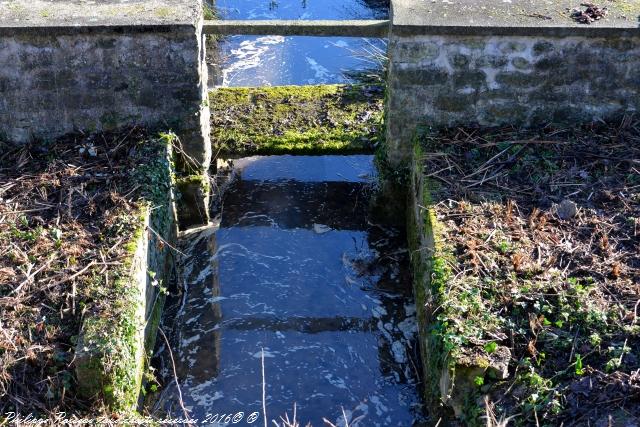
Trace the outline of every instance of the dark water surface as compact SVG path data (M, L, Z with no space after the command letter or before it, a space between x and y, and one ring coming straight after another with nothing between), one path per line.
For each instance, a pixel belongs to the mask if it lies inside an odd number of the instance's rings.
M376 222L370 209L375 173L372 156L337 156L305 157L279 156L245 158L235 162L236 177L225 193L219 225L188 234L180 247L187 256L183 263L184 295L167 312L164 328L174 341L173 350L184 403L193 418L204 420L208 414L245 414L239 425L247 425L246 417L255 412L261 416L253 425L262 425L262 354L266 378L266 402L269 425L287 411L291 417L294 402L302 425L309 421L316 427L325 425L323 418L342 426L342 408L352 426L412 426L422 419L418 385L415 310L402 231ZM169 413L179 417L182 413L171 369L165 350L163 374L167 382L155 406L156 414Z
M353 71L381 67L366 52L385 51L384 41L373 39L329 37L330 38L265 36L233 36L225 39L221 46L224 62L220 84L224 86L264 86L339 83L351 81L347 74ZM387 19L389 1L381 0L216 0L217 9L222 19L363 19Z

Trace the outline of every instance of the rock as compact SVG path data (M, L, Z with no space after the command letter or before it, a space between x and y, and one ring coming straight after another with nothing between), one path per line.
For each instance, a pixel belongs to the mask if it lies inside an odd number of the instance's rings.
M487 373L489 377L500 380L504 380L509 377L509 373L508 369L511 358L511 352L509 348L504 346L499 346L496 351L489 356L490 363L487 369Z
M576 216L577 212L577 206L574 202L567 199L564 199L556 208L558 216L563 220L567 220L572 218Z

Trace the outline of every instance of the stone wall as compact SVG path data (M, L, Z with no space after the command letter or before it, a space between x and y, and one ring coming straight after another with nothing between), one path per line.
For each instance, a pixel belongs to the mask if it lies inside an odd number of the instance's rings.
M398 147L399 156L403 156L409 152L411 137L418 123L436 127L478 124L485 126L510 124L520 126L540 126L548 123L573 124L613 118L637 111L640 104L640 38L585 38L513 37L416 36L393 38L390 43L391 64L389 78L388 130L390 142Z
M571 17L572 9L581 5L570 0L513 0L505 3L492 0L458 0L454 2L426 2L419 0L392 0L392 20L389 48L387 131L390 162L396 166L409 164L412 137L418 125L435 127L468 126L476 124L483 126L509 125L534 127L546 124L575 125L602 119L615 119L638 110L640 102L640 30L638 26L639 2L607 2L608 12L605 18L588 24L581 23Z
M15 142L28 142L34 140L50 140L71 132L93 132L135 124L174 130L180 137L186 152L201 168L209 162L208 127L209 119L206 88L207 80L202 32L202 12L199 0L179 0L165 4L155 0L145 2L134 0L131 4L120 6L107 2L95 5L58 2L53 8L46 2L19 0L0 13L0 136Z
M140 166L135 175L144 196L131 201L140 208L138 212L130 212L122 219L130 222L136 231L123 244L127 251L120 264L109 268L104 282L98 282L99 291L85 313L75 350L74 361L78 390L84 399L98 399L116 413L127 414L136 410L144 380L144 373L153 354L154 346L168 288L175 272L177 224L174 188L173 149L174 135L161 138L151 138L144 141L146 164ZM106 307L103 303L104 299L113 302Z

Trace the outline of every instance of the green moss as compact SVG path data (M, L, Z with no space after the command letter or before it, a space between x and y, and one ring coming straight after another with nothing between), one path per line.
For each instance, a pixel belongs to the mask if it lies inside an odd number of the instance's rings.
M102 275L96 276L91 293L95 295L96 306L88 311L77 345L76 356L76 370L81 394L87 397L100 397L115 413L124 414L134 411L137 403L146 361L146 351L153 343L164 301L164 294L159 294L154 303L151 317L145 325L145 291L147 271L140 271L150 261L147 253L140 250L146 243L158 254L155 268L167 269L168 259L162 248L158 249L159 242L155 232L172 241L174 219L171 196L174 179L171 158L172 135L163 135L154 140L146 141L137 147L145 161L132 174L132 179L140 183L136 211L123 214L118 222L125 225L117 231L127 237L124 245L126 256L118 266L109 270L109 283L105 282ZM155 233L147 233L147 223Z
M141 339L141 318L140 313L144 313L144 303L141 292L132 268L136 256L140 256L138 249L143 244L145 226L141 222L125 246L128 256L119 267L110 271L111 284L108 292L111 303L108 309L102 310L87 316L84 322L77 353L78 362L76 370L82 394L89 396L101 395L108 406L117 413L126 413L132 411L137 401L141 377L141 354L144 354ZM102 287L107 284L99 280L94 285ZM148 214L149 210L145 207L144 211Z
M79 368L89 370L82 377L86 375L95 378L90 384L93 389L88 394L102 394L105 402L114 412L123 413L131 411L136 405L140 383L140 356L141 344L138 333L140 326L134 323L138 316L140 301L135 301L136 291L130 288L131 285L124 276L119 279L116 285L124 291L120 298L117 317L109 318L94 316L88 318L84 324L83 338L82 345L91 350L91 362L85 366Z
M289 86L266 88L221 88L210 92L210 103L212 118L212 141L214 153L239 155L256 154L285 154L369 153L373 151L381 139L382 119L382 89L378 87L363 86L324 85L320 86Z
M203 186L208 185L208 177L201 175L187 175L189 176L184 176L176 178L176 186L190 185L194 184Z
M447 352L440 331L444 330L443 324L437 322L433 315L434 307L438 305L439 297L438 289L446 282L447 277L445 273L444 262L436 251L436 238L433 213L429 208L430 204L430 196L424 187L419 164L422 157L422 151L419 145L415 144L413 153L414 163L411 174L412 184L412 201L409 207L409 214L407 226L408 241L410 250L418 321L420 329L420 343L422 355L423 371L430 373L425 376L424 393L428 409L437 413L443 411L440 389L440 373L448 368ZM441 266L434 270L433 266Z
M175 186L178 193L178 197L183 198L187 195L195 195L196 193L202 195L207 194L211 191L209 177L206 175L190 175L186 176L182 176L175 179ZM195 203L195 199L191 201L184 201L180 204L191 204Z
M214 20L218 19L218 15L216 10L210 6L204 3L203 8L203 15L205 20Z
M422 168L423 149L417 141L414 145L413 162L410 173L411 179L412 200L410 204L407 231L410 250L418 322L420 330L420 342L423 362L425 399L429 412L445 419L452 418L451 399L455 400L455 404L461 412L466 425L477 425L480 413L476 404L478 391L473 382L480 372L488 368L488 359L481 357L471 359L465 358L463 345L467 339L459 332L456 313L461 304L456 294L451 292L450 285L453 274L454 256L452 247L446 242L446 230L443 224L438 221L433 204L433 194L439 185L424 176ZM452 390L455 383L457 390Z

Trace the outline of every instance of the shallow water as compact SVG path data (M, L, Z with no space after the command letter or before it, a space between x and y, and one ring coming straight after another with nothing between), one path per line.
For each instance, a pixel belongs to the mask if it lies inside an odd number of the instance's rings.
M339 83L352 81L348 75L352 71L381 67L364 53L378 49L385 50L383 41L375 39L328 37L235 36L226 38L221 44L222 55L224 60L221 79L218 83L224 86L262 86ZM217 7L222 19L386 19L388 15L388 2L380 0L216 0Z
M352 426L410 426L422 420L418 383L415 310L402 230L376 223L370 210L375 174L372 156L332 156L310 157L277 156L244 158L235 162L235 177L224 195L219 225L190 234L182 240L184 294L168 309L164 327L172 338L177 374L184 403L193 418L204 421L208 414L242 414L242 426L253 413L262 426L262 362L264 354L267 416L271 420L292 412L294 402L302 425L324 426L323 417L341 426L343 409ZM155 404L155 414L182 415L170 362L165 348L161 372L167 383Z

